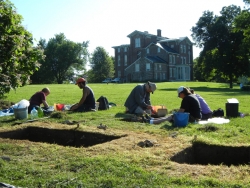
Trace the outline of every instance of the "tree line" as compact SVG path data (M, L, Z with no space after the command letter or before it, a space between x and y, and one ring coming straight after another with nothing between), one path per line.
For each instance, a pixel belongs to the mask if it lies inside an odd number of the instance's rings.
M237 81L238 77L243 76L241 75L249 76L250 72L250 9L246 8L242 11L240 7L233 5L229 6L223 7L219 16L210 11L205 11L196 24L197 25L191 28L193 40L197 43L195 44L202 49L199 55L199 57L194 60L194 76L196 80L226 82L230 83L230 88L233 88L233 82ZM250 5L250 0L244 0L247 7Z
M36 84L55 83L61 84L65 81L75 81L75 77L86 76L89 82L100 82L105 78L114 76L114 57L110 56L103 47L97 47L92 54L88 50L89 41L84 41L80 44L67 39L63 33L57 34L47 42L45 39L40 39L37 45L34 45L32 34L25 29L22 25L22 16L17 13L14 5L8 0L0 0L0 83L0 99L12 89L32 83ZM210 11L204 11L195 26L191 27L192 37L198 47L202 49L198 57L194 61L194 76L196 80L207 81L229 82L232 89L233 83L241 75L249 76L250 70L250 9L245 7L242 11L238 6L232 5L227 7L223 7L219 16ZM250 0L243 0L248 8L250 4ZM91 69L87 72L86 65L89 61Z

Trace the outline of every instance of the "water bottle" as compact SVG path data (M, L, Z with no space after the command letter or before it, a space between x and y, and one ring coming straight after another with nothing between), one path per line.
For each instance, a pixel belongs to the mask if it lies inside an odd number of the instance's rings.
M35 119L38 118L38 112L35 108L34 106L33 109L31 111L31 119Z
M39 118L43 117L44 114L42 109L39 107L38 108L38 116Z

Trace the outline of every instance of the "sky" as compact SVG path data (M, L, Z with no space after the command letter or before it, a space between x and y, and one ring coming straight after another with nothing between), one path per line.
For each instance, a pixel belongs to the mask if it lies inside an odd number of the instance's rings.
M48 40L58 34L63 32L67 39L76 42L89 41L89 52L93 53L96 47L101 46L108 52L110 56L114 56L114 50L112 47L130 43L128 35L134 31L147 31L151 34L157 34L157 29L161 29L161 36L171 38L187 37L193 42L190 29L198 22L204 11L208 10L214 12L215 15L220 15L221 7L233 5L244 7L244 0L10 0L16 8L18 14L22 15L23 19L22 24L28 31L32 33L33 37L38 41L42 38ZM193 46L194 58L198 57L201 49Z

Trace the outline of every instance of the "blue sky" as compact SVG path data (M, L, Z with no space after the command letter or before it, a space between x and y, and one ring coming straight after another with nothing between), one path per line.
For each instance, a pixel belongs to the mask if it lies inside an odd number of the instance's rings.
M135 30L142 31L147 31L151 34L157 34L157 29L161 29L162 36L170 38L188 37L193 42L190 30L202 15L205 10L213 11L218 16L223 6L227 6L232 4L243 7L244 5L243 0L154 0L9 0L15 5L18 13L22 15L23 19L22 25L30 32L37 41L41 38L48 40L57 34L64 33L67 39L77 42L89 41L89 52L92 53L96 47L101 46L111 55L114 56L114 50L111 46L117 46L123 44L129 44L129 39L127 36ZM194 47L194 58L199 55L200 49Z

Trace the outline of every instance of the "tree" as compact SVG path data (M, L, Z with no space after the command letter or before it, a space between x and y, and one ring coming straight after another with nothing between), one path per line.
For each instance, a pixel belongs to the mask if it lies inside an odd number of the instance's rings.
M197 42L197 46L203 48L200 54L198 62L203 65L202 70L205 76L209 76L214 75L214 79L228 80L230 84L230 88L234 87L233 86L233 81L237 80L238 76L246 73L249 65L246 59L245 51L242 51L241 46L244 36L242 31L235 31L234 28L235 28L234 21L237 16L241 14L241 8L234 5L232 5L227 7L223 7L221 11L221 16L214 16L213 12L207 11L204 12L203 15L196 24L196 26L191 28L193 39Z
M85 67L89 57L89 53L87 49L88 47L88 42L78 43L72 42L74 41L67 40L64 34L60 33L55 35L55 37L49 40L47 44L44 39L39 40L39 44L44 47L44 53L46 56L45 61L42 62L41 69L32 77L36 82L41 83L46 83L57 82L58 84L62 84L64 80L71 80L74 74L74 69L79 70L86 70Z
M89 78L90 81L90 78L92 82L100 82L106 78L112 78L114 74L114 63L112 59L112 57L110 57L103 47L97 47L94 51L92 55L92 59L91 60L90 65L92 69L91 74L93 77Z
M38 46L33 48L33 39L32 34L27 31L21 24L22 16L16 13L14 5L7 0L1 0L0 3L0 53L0 98L1 98L13 88L15 89L20 86L23 86L29 83L30 75L34 74L34 71L39 69L40 64L38 62L44 59L43 50Z

